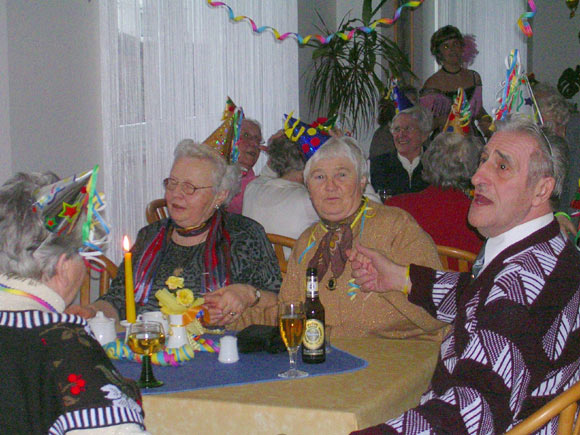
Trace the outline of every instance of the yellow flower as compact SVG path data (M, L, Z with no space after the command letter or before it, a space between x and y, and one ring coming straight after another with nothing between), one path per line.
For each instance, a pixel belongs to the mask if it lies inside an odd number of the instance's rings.
M181 305L188 307L189 306L193 303L194 299L194 297L193 292L189 289L181 289L176 292L176 296L177 302Z
M178 289L183 288L184 283L184 279L181 277L170 276L166 281L165 283L168 287L170 290L174 290Z

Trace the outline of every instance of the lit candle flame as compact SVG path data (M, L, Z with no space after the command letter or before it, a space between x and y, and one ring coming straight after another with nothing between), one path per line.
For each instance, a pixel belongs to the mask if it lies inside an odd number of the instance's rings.
M125 235L123 239L123 248L125 252L129 252L130 250L130 243L129 239L127 235Z

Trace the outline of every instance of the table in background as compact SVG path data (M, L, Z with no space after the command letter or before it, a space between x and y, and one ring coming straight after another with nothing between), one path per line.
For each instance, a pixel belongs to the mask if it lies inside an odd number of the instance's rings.
M367 360L369 364L367 368L350 373L315 377L296 380L261 383L230 387L216 388L179 393L143 396L144 408L146 415L145 421L148 431L155 435L186 433L215 434L347 434L351 431L383 422L416 405L422 393L426 390L436 363L439 343L410 340L390 340L374 338L356 339L337 339L332 342L337 347Z

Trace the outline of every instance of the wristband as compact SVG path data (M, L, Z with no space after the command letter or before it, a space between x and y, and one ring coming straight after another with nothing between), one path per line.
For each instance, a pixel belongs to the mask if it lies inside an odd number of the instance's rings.
M253 303L248 307L250 308L255 306L260 302L261 296L261 292L259 289L255 289L255 299Z
M568 220L572 221L570 215L564 212L560 211L560 212L553 213L555 217L563 216L567 218Z
M409 291L410 279L410 266L409 264L406 268L405 273L405 283L402 291L405 296L408 296Z

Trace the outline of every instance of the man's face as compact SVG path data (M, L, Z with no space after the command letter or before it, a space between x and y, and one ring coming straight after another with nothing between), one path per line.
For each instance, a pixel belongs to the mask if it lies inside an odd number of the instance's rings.
M477 228L480 233L487 237L493 237L503 233L516 226L537 217L534 213L534 199L538 182L528 186L528 173L531 154L538 149L534 139L530 135L514 132L496 132L485 147L480 159L480 166L472 178L472 182L475 187L475 194L469 210L468 219L470 224Z
M239 165L248 170L254 166L258 159L260 154L260 150L259 146L262 141L262 137L260 129L257 125L251 122L244 120L241 127L240 134L240 138L238 142L239 154L238 161Z
M419 128L418 121L409 114L400 114L391 125L391 132L393 136L395 146L399 154L411 161L421 154L422 144L428 138L428 134L423 133Z

